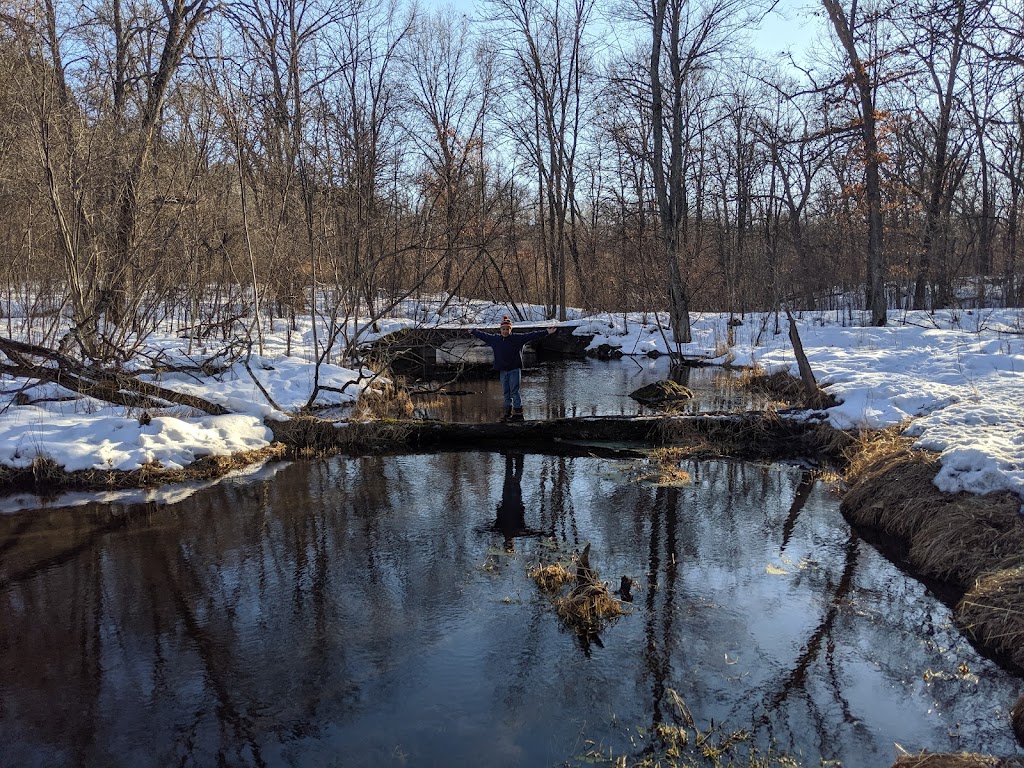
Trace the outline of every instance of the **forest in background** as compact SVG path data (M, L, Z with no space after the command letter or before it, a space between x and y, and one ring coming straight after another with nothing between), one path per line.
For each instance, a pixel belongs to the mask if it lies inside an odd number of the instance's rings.
M781 306L826 310L856 291L877 324L885 323L885 307L926 308L995 303L1018 307L1024 295L1019 261L1024 177L1024 20L1019 3L963 0L820 0L818 41L799 62L753 49L750 36L770 6L731 0L483 0L469 19L454 9L357 0L84 0L0 0L0 315L17 316L69 318L33 326L33 341L97 361L119 359L127 342L172 317L196 335L240 325L255 335L272 319L311 313L329 319L327 348L356 341L350 320L371 324L405 298L431 295L541 304L564 320L566 307L620 311L670 308L675 343L688 342L690 310L741 313Z

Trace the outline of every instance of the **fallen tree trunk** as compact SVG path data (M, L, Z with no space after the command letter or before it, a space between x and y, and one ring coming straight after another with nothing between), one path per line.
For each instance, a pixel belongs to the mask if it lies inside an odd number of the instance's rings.
M223 415L231 412L227 409L198 396L178 392L144 381L122 371L89 367L55 350L36 345L0 337L0 350L7 358L7 362L0 361L0 371L16 377L52 383L82 395L119 405L142 408L160 408L170 404L183 405L213 415Z
M774 412L732 415L638 416L600 416L506 423L457 423L405 420L369 422L324 420L311 417L294 418L284 422L267 422L276 440L290 447L295 455L327 455L335 453L391 452L409 450L513 450L560 455L609 455L635 453L666 445L683 447L689 456L731 456L747 458L789 458L828 453L836 432L815 422L780 419Z

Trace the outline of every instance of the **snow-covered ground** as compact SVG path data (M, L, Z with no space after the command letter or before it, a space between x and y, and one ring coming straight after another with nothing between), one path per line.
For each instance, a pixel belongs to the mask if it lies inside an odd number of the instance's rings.
M941 454L941 470L935 482L943 491L983 493L1008 489L1024 497L1024 334L1020 310L980 310L971 312L891 313L887 328L854 325L843 313L805 313L797 318L803 345L820 384L841 402L826 413L834 426L846 429L873 429L903 423L918 446ZM96 468L130 470L156 461L166 468L182 467L203 455L221 455L268 446L272 435L263 420L279 419L308 402L314 383L312 321L306 316L291 334L290 355L286 355L286 326L280 325L264 337L263 355L232 363L222 374L177 373L150 377L162 386L194 394L228 407L233 415L209 417L178 406L154 414L150 424L140 424L138 410L112 406L88 399L65 399L70 393L52 385L36 385L24 391L33 404L13 405L14 397L28 382L0 377L0 464L24 468L43 455L69 470ZM745 315L730 337L727 314L694 314L691 343L682 348L685 355L724 365L759 366L769 373L783 369L798 374L783 315ZM580 334L596 334L591 346L610 344L628 354L667 353L666 317L647 314L584 316L576 311L570 321ZM477 302L450 304L441 315L425 302L408 302L403 316L382 323L366 340L407 326L494 326L503 313L518 317L508 306ZM371 378L353 369L323 364L317 406L352 404ZM204 359L203 351L172 334L149 336L144 349L164 362L184 364ZM540 307L519 308L528 323L547 324Z

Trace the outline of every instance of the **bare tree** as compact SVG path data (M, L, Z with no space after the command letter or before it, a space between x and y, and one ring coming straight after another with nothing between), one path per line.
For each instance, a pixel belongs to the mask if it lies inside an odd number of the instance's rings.
M963 82L960 70L979 16L979 8L963 0L950 0L939 5L900 7L906 14L906 24L898 24L907 49L914 59L914 66L920 67L924 75L921 92L927 95L929 101L915 109L915 118L926 123L928 127L925 138L932 143L926 157L925 187L921 192L924 220L913 300L914 309L925 309L933 266L945 261L944 249L948 248L948 202L955 195L955 165L959 162L958 154L965 145L955 137L956 116L963 111Z
M495 26L495 46L512 65L509 71L514 99L506 124L530 159L537 179L538 221L547 267L547 302L551 313L566 319L567 287L567 268L570 261L580 271L577 228L579 207L576 199L578 147L587 117L585 103L589 63L585 43L585 35L593 7L593 0L489 0L491 19ZM519 119L529 113L532 123Z
M157 61L147 61L147 66L137 75L143 86L139 95L140 109L129 130L123 132L130 148L118 175L115 206L115 234L112 252L104 277L104 286L94 311L97 315L108 312L115 325L122 319L128 305L132 279L140 275L139 255L136 250L143 177L148 172L159 127L172 81L199 26L213 10L213 0L165 0L160 7L163 13L153 18L151 46L160 53ZM113 30L117 54L114 84L115 110L119 117L125 114L121 109L127 78L124 74L123 59L132 30L122 17L121 0L113 0Z
M753 21L750 6L733 0L710 0L695 4L687 0L652 0L642 11L651 33L648 75L651 91L652 158L653 182L660 219L660 232L665 251L669 297L669 309L674 341L678 345L691 342L690 316L690 291L684 279L682 262L687 258L687 224L691 211L684 171L685 157L690 148L686 142L686 128L698 106L691 92L696 77L700 72L723 60L728 52L731 36Z
M474 55L469 23L465 17L453 27L449 18L454 12L451 7L419 20L408 55L406 80L410 104L407 137L419 150L423 165L415 177L423 199L425 223L424 245L429 248L437 242L441 252L438 258L441 264L440 287L447 303L455 293L461 292L472 271L471 259L461 258L472 245L470 235L483 216L484 130L485 106L490 93L489 68L477 67L482 58Z
M806 223L810 212L809 208L818 177L825 171L831 138L816 117L818 93L793 94L797 89L791 85L772 87L774 99L766 99L757 128L760 139L765 146L777 181L770 196L779 200L785 212L784 223L796 262L786 282L800 293L807 308L815 308L818 284L835 276L814 255Z
M873 325L882 326L887 322L885 287L885 265L883 244L882 184L880 170L882 162L877 130L876 98L878 85L879 51L870 48L865 57L860 51L872 38L865 39L865 30L872 33L878 23L877 11L865 12L859 7L859 0L851 0L848 10L839 0L821 0L844 52L850 68L850 84L857 98L860 120L860 133L863 144L868 231L866 281L866 301Z

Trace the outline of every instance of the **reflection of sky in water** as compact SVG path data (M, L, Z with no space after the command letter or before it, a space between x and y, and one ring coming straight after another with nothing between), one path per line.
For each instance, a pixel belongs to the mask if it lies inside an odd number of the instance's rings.
M711 718L732 728L754 728L756 740L816 765L821 757L853 765L890 765L895 742L911 750L1015 752L1006 716L1022 684L981 658L952 627L948 609L848 531L832 494L793 468L722 462L688 463L693 482L680 489L630 483L636 463L526 455L521 485L526 527L554 536L516 538L510 555L493 525L505 482L505 456L477 452L295 463L262 481L220 484L173 506L103 506L0 516L0 649L0 753L10 765L444 765L543 766L578 762L591 741L606 753L638 755L653 724L674 717L667 690L676 690L704 730ZM601 578L616 585L623 574L639 582L632 609L585 648L567 631L526 573L529 566L588 544Z
M667 357L655 359L640 357L608 361L585 359L536 364L523 370L522 391L525 416L530 419L606 415L626 415L660 413L642 406L628 395L642 386L670 377L670 363ZM495 372L475 372L449 385L446 389L469 393L450 397L432 398L425 409L430 415L440 419L461 422L491 421L497 419L502 409L502 388ZM694 390L695 400L681 404L680 413L745 410L762 402L737 384L738 373L717 367L683 368L676 377L678 381ZM413 400L419 406L426 398Z

